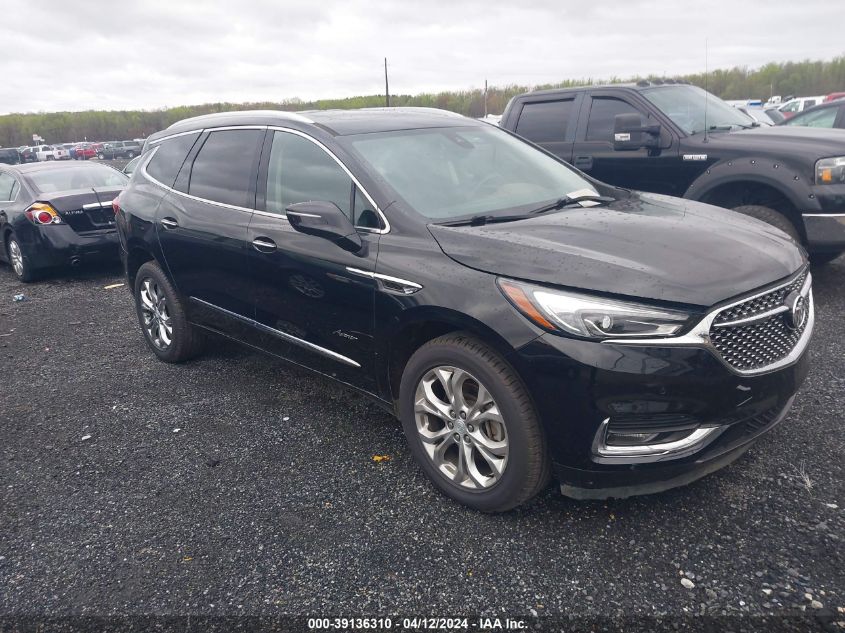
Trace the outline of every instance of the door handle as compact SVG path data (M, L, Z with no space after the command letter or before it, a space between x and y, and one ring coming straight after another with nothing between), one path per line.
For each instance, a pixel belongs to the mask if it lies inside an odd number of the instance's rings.
M574 160L574 166L582 170L590 170L593 166L593 156L576 156Z
M254 248L259 251L267 253L275 251L277 247L276 243L272 240L268 238L264 237L256 237L252 242Z
M172 229L178 227L178 222L172 218L166 217L159 220L162 226L167 229Z

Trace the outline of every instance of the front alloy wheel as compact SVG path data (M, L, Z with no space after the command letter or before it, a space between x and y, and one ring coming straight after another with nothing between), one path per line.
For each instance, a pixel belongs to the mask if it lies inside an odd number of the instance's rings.
M485 489L496 484L505 471L508 455L508 439L506 426L497 404L486 387L470 373L456 367L443 365L429 370L418 383L415 400L415 419L418 433L428 456L439 472L459 486L469 489Z
M140 295L141 303L140 307L144 328L148 339L155 348L164 351L171 345L173 336L173 330L166 297L154 280L150 278L142 279Z
M399 415L412 453L423 471L440 490L450 497L472 508L487 512L506 511L523 503L539 492L549 479L550 463L545 444L545 436L530 396L521 376L498 352L470 333L454 332L436 338L424 344L411 355L404 367L399 390Z

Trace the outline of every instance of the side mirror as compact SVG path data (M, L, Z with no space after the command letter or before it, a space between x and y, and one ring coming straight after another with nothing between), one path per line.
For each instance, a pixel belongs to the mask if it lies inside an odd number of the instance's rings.
M335 203L326 201L313 201L293 204L286 207L286 216L292 227L299 232L324 238L335 243L343 249L354 253L360 251L363 245L360 237L349 219Z
M643 125L641 114L635 113L617 114L614 119L614 150L621 151L637 150L643 147L652 148L659 148L661 129L660 124L650 125Z

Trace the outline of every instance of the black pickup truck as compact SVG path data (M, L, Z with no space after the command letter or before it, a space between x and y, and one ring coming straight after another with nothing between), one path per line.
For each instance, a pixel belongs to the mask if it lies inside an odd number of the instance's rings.
M537 144L596 179L625 188L682 197L736 210L773 224L803 244L817 264L832 260L845 250L845 131L796 127L763 127L746 115L696 86L674 82L643 83L546 90L519 95L510 100L499 125Z

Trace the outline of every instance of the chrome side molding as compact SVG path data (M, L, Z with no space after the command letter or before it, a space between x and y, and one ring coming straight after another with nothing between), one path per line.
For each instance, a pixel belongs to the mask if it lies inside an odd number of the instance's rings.
M281 331L239 314L233 312L196 297L191 296L190 300L212 309L256 328L257 329L286 341L328 357L340 362L358 368L362 367L359 363L347 357L325 348L305 340Z
M410 295L415 293L422 289L422 285L415 282L391 276L346 266L346 270L351 273L376 280L384 290L395 293L405 295Z

